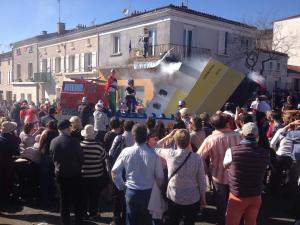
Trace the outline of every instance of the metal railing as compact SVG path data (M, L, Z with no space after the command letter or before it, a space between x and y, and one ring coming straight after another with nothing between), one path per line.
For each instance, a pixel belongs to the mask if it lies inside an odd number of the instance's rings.
M195 57L207 56L205 57L211 56L211 51L210 49L195 47L188 46L175 44L161 44L163 45L159 45L149 46L148 49L147 53L145 55L144 48L142 47L136 48L132 48L130 52L130 59L133 60L154 60L159 58L166 52L171 49L172 49L170 56L177 60L181 61L187 59Z

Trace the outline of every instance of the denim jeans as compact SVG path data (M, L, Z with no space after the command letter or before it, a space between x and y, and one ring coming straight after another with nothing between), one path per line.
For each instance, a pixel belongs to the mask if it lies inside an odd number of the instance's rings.
M127 216L126 220L126 224L129 225L152 225L152 219L150 213L149 215L148 206L151 193L151 189L145 190L137 190L127 189L126 192L125 196L126 200L126 216Z
M221 184L214 181L215 191L216 205L217 211L217 215L218 223L221 225L225 225L225 215L228 201L229 193L229 186L227 185Z

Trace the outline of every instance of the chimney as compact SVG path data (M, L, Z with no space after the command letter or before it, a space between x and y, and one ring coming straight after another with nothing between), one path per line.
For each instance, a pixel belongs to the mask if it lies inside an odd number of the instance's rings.
M47 35L47 30L46 32L45 30L41 32L41 35Z
M57 24L57 31L59 35L61 35L65 33L65 23L59 22Z

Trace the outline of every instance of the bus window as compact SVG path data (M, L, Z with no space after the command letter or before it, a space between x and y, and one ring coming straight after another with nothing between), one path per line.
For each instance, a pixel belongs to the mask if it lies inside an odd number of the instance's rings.
M65 83L63 89L64 92L83 92L84 84L78 83Z

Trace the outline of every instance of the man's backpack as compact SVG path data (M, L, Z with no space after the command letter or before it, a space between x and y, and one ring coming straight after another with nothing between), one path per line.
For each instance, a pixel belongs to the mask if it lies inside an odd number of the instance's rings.
M117 139L115 143L114 142L110 150L109 151L109 157L110 165L113 166L116 161L118 157L122 151L126 146L125 139L125 137L121 135L119 135L116 137Z

